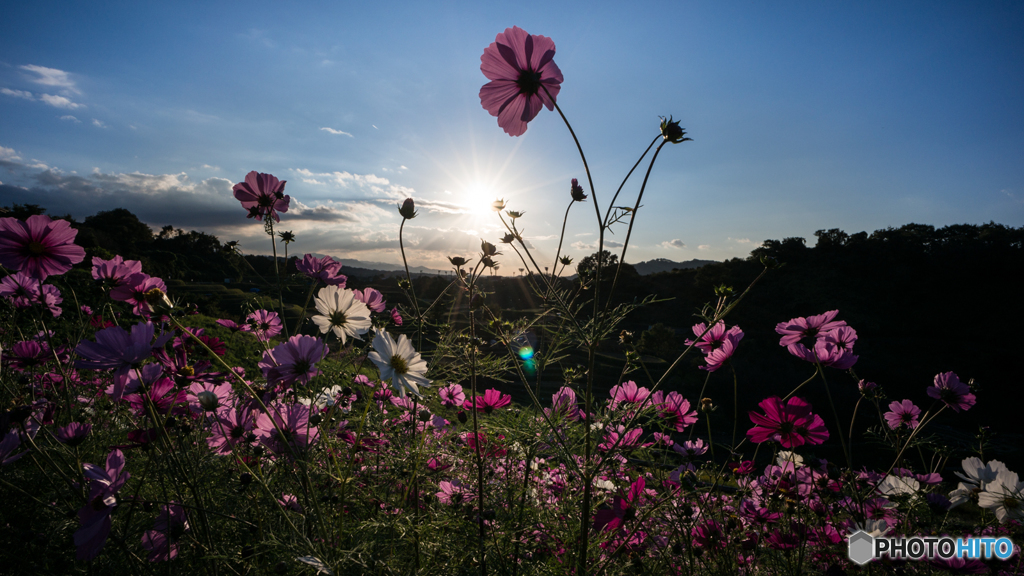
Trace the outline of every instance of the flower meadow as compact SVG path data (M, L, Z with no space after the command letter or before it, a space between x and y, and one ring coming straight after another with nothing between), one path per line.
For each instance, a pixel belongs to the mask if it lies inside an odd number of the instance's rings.
M709 296L682 354L656 379L621 321L655 295L613 305L621 268L651 171L660 154L690 140L678 121L663 117L651 141L609 201L595 186L582 147L556 100L563 82L552 39L512 27L497 35L481 56L481 105L511 137L522 135L544 110L557 111L581 157L581 175L567 183L567 210L593 210L600 252L612 230L627 239L616 264L600 257L573 272L569 256L541 263L519 225L528 217L499 198L493 210L508 232L496 244L482 239L480 253L451 255L453 280L436 301L420 299L407 262L401 301L386 301L384 286L349 289L342 263L329 256L302 255L291 278L280 270L267 287L275 298L235 319L200 316L138 261L86 254L69 222L44 215L0 219L1 298L0 555L6 574L688 574L1024 574L1018 546L1008 559L880 559L861 567L847 559L848 534L1008 537L1024 543L1024 482L1002 462L985 458L983 441L974 453L945 449L928 434L934 425L956 426L958 417L988 399L957 374L939 367L913 398L889 398L881 385L855 377L857 332L837 310L808 310L803 317L777 320L778 363L802 363L811 375L784 396L745 398L724 393L686 397L664 383L697 356L706 382L729 374L731 358L742 356L744 331L727 318L763 277L784 264L766 257L762 274L741 292L723 286ZM265 227L274 253L302 239L274 229L289 215L285 181L254 170L233 188L242 215ZM489 307L482 279L501 265L527 268L524 279L544 306L534 318L508 319ZM830 390L855 387L861 392L851 421L840 421ZM299 315L287 313L280 291L284 281L308 287ZM95 301L84 301L67 278L72 270L90 273ZM619 198L631 176L647 161L631 207ZM398 206L401 248L405 222L420 216L411 197ZM600 368L599 353L617 349L619 374ZM731 414L731 430L711 426L715 411ZM814 387L828 400L812 405L804 395ZM541 380L558 382L555 393L541 392ZM512 403L513 388L530 402Z

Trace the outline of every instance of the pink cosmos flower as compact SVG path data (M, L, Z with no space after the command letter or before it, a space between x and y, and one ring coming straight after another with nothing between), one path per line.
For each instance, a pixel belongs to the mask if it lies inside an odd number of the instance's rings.
M394 307L391 311L391 318L395 325L399 326L403 325L403 319L399 312L397 307Z
M552 110L563 79L562 73L553 61L555 46L552 40L546 36L532 35L517 27L512 27L497 35L495 41L488 46L481 57L481 71L491 81L482 87L479 94L482 105L492 116L498 117L498 123L509 136L521 136L527 130L527 123L535 118L543 105Z
M283 331L283 323L277 312L269 311L261 309L249 314L246 318L246 323L239 328L243 331L252 333L261 341L265 342L278 335Z
M18 371L23 371L30 368L41 365L53 358L50 348L45 342L40 342L32 340L16 342L10 349L3 351L2 358L4 366L8 366Z
M931 397L940 400L957 412L966 411L976 403L976 396L971 393L968 385L961 382L956 374L951 371L934 376L934 386L926 388L927 394Z
M212 423L211 434L207 439L208 446L217 454L228 454L238 445L245 445L256 439L254 435L250 441L250 433L254 430L255 420L252 413L248 408L240 407L226 407L217 411L217 419Z
M215 323L232 331L232 332L237 331L242 329L242 326L232 320L228 319L217 319Z
M25 222L14 218L0 218L0 265L12 270L19 270L39 281L45 280L48 276L64 274L85 258L85 249L73 243L77 233L66 220L52 220L46 215L32 215Z
M124 260L119 254L110 260L105 260L94 256L92 259L92 276L96 281L109 283L115 286L124 285L133 274L142 274L142 267L141 262L133 260Z
M690 459L691 459L704 454L708 451L709 445L699 438L697 440L691 441L685 441L682 445L674 444L672 448L676 452Z
M725 548L728 543L728 538L723 531L720 525L714 520L708 520L695 527L691 531L692 541L695 546L705 549L714 549Z
M884 416L890 428L894 430L903 425L911 429L916 428L919 424L918 420L921 410L912 403L908 398L900 402L894 401L889 404L890 411L885 413Z
M301 260L296 263L296 267L298 271L314 280L330 285L345 287L347 281L347 277L338 273L342 267L342 263L335 261L331 256L325 256L317 258L310 254L305 254Z
M598 445L599 450L608 451L615 449L626 450L641 446L640 439L643 433L643 428L636 428L627 430L621 425L611 426L606 428L602 443ZM643 444L644 448L651 444Z
M18 454L12 454L21 445L21 438L18 430L11 430L4 435L0 441L0 465L6 465L16 461L26 454L26 452L22 452Z
M691 328L696 336L704 335L698 340L685 340L686 345L695 345L704 353L707 365L699 368L712 372L721 367L733 354L739 341L743 338L744 333L737 325L726 330L724 321L720 321L708 330L705 323L696 324Z
M846 326L846 322L834 320L839 310L832 310L820 315L796 318L777 324L775 331L781 335L780 346L786 346L791 354L809 362L815 362L815 356L801 340L812 339L814 344L820 341L831 331L841 327ZM854 341L856 336L854 332Z
M807 444L820 444L828 438L829 434L820 416L812 414L810 404L797 397L792 397L785 405L779 397L769 397L758 404L765 411L764 415L751 411L748 416L757 425L746 433L752 442L759 443L771 440L780 442L784 448L791 448Z
M495 409L509 405L511 402L511 396L494 389L489 389L484 392L483 397L479 396L465 400L463 407L468 410L475 409L489 414Z
M137 415L142 416L148 415L147 406L151 403L156 414L170 414L181 415L187 413L188 407L188 397L186 391L176 389L174 379L165 377L158 380L150 386L146 387L142 393L131 394L125 397Z
M296 335L273 349L265 353L259 364L268 383L286 386L290 385L297 381L306 383L321 372L314 366L328 354L328 346L319 338L303 335Z
M108 455L104 469L91 463L83 464L85 479L89 481L89 494L86 504L77 512L82 526L74 533L74 542L77 548L76 560L93 560L104 547L111 528L110 516L117 501L115 495L130 477L130 473L124 472L125 460L123 453L116 449Z
M669 420L677 431L681 432L688 426L695 423L698 419L696 410L691 410L689 402L680 394L674 391L670 392L665 396L662 391L656 391L652 397L652 402L658 409L662 418Z
M585 413L578 405L577 395L573 389L564 385L556 393L552 395L552 412L565 415L565 417L571 420L577 420L583 418Z
M372 288L367 288L363 290L353 290L355 299L363 303L371 310L375 312L384 312L386 305L382 293Z
M76 446L82 443L91 431L92 425L88 423L72 422L71 423L58 429L56 435L57 440L64 444L71 446Z
M634 381L628 381L622 384L614 386L610 391L612 399L610 403L609 408L613 410L619 407L619 405L624 403L635 404L639 404L645 401L650 393L648 389L644 387L638 387Z
M96 342L82 341L74 351L82 358L75 362L75 367L95 370L114 369L118 375L127 374L131 369L139 366L143 361L151 356L154 350L162 348L165 343L173 337L172 333L162 334L154 340L155 326L150 322L140 323L133 326L130 333L119 327L106 328L95 333Z
M462 385L451 383L438 389L438 391L442 405L448 407L457 407L465 403L466 397Z
M280 403L276 403L269 407L270 413L260 413L256 420L254 432L260 442L277 455L290 454L292 450L301 451L314 443L319 436L319 428L308 421L311 414L311 407L301 404L285 405ZM280 434L277 427L281 429Z
M61 293L55 286L47 284L40 286L40 281L23 272L19 272L0 279L0 296L8 298L16 308L29 308L39 304L49 310L54 317L58 317L62 311L59 305L62 301Z
M142 540L142 547L150 552L148 559L151 562L174 560L178 556L177 541L190 528L184 508L179 504L172 502L168 505L163 505L160 513L154 523L153 529L143 533Z
M619 495L615 496L612 507L608 509L602 509L597 511L594 516L594 529L606 531L621 529L626 522L636 517L636 509L645 490L645 480L643 476L639 476L631 485L629 490L625 497Z
M435 494L439 502L446 505L459 504L474 499L475 495L470 487L457 480L450 481L440 481L438 485L440 491Z
M247 217L254 218L258 221L268 216L273 218L275 222L280 222L278 212L286 212L290 201L290 196L284 195L286 181L280 181L272 175L250 171L243 182L234 185L233 190L234 197L241 202L242 207L249 211Z
M146 298L146 293L157 288L166 294L167 290L164 280L142 273L132 275L122 284L117 286L110 291L111 299L125 302L133 306L133 312L139 316L148 317L152 311L151 307Z
M38 300L39 288L39 281L23 272L19 272L8 276L0 280L0 296L9 299L16 308L24 308L31 307Z

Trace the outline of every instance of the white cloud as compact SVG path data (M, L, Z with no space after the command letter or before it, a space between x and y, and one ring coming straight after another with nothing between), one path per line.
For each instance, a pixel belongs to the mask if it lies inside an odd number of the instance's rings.
M17 160L21 160L21 158L14 149L0 146L0 160L7 160L12 161Z
M74 102L63 96L46 94L42 94L39 99L49 105L59 108L74 109L83 108L84 105Z
M101 128L105 128L108 126L102 121L94 118L92 121L92 124L97 127Z
M671 240L662 242L660 245L666 248L674 248L681 249L686 247L686 244L680 239L673 239Z
M730 240L737 243L744 244L750 244L753 242L748 238L731 238L730 236L729 240Z
M65 115L60 117L61 120L70 121L72 121L76 123L81 123L81 121L74 116L72 115Z
M580 250L584 250L589 251L596 250L597 246L596 244L590 244L580 241L578 241L571 244L574 249Z
M0 93L17 98L21 98L29 100L35 100L31 92L6 88L0 88Z
M698 248L700 250L706 250L711 248L711 246L710 245L702 244L703 245L699 245Z
M34 65L23 65L19 67L31 74L30 81L42 85L62 88L72 93L81 94L77 88L74 81L69 78L68 72L57 69Z
M331 134L338 135L343 135L348 136L354 138L352 134L344 131L338 130L328 127L321 127L320 130L325 131Z

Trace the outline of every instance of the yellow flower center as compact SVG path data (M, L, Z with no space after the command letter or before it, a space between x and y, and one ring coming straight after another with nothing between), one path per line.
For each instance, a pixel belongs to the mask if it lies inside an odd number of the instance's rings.
M408 364L402 356L396 354L391 357L390 364L395 373L401 375L408 373Z

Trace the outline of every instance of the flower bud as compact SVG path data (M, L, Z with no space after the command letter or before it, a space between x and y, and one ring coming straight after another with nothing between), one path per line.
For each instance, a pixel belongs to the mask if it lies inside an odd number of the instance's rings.
M212 412L218 408L219 404L219 398L213 391L205 390L198 393L197 398L200 405L205 411Z
M577 179L573 178L571 181L571 194L573 201L580 202L585 201L588 196L584 193L584 189L579 184Z
M671 116L667 119L661 117L662 121L660 127L663 138L668 142L679 143L686 141L690 141L693 139L685 137L686 133L679 125L679 121L673 121Z
M482 255L487 257L494 256L500 254L496 249L494 245L482 239L481 244L481 249Z
M498 199L493 202L491 206L493 211L498 212L504 209L506 204L505 200L501 199Z
M411 198L407 198L399 207L399 212L401 216L405 219L411 219L416 218L417 214L415 210L414 200Z
M572 257L568 256L561 256L560 258L560 262L563 266L567 266L571 264L573 261Z
M457 256L449 256L448 259L452 265L458 268L464 266L469 262L465 258Z
M457 419L458 419L460 423L464 424L468 421L468 417L466 413L464 411L460 411L457 415Z
M505 213L508 215L510 219L514 220L519 218L523 216L524 212L510 210Z
M511 233L507 233L502 237L501 241L502 243L511 244L516 238L517 237L513 234Z

